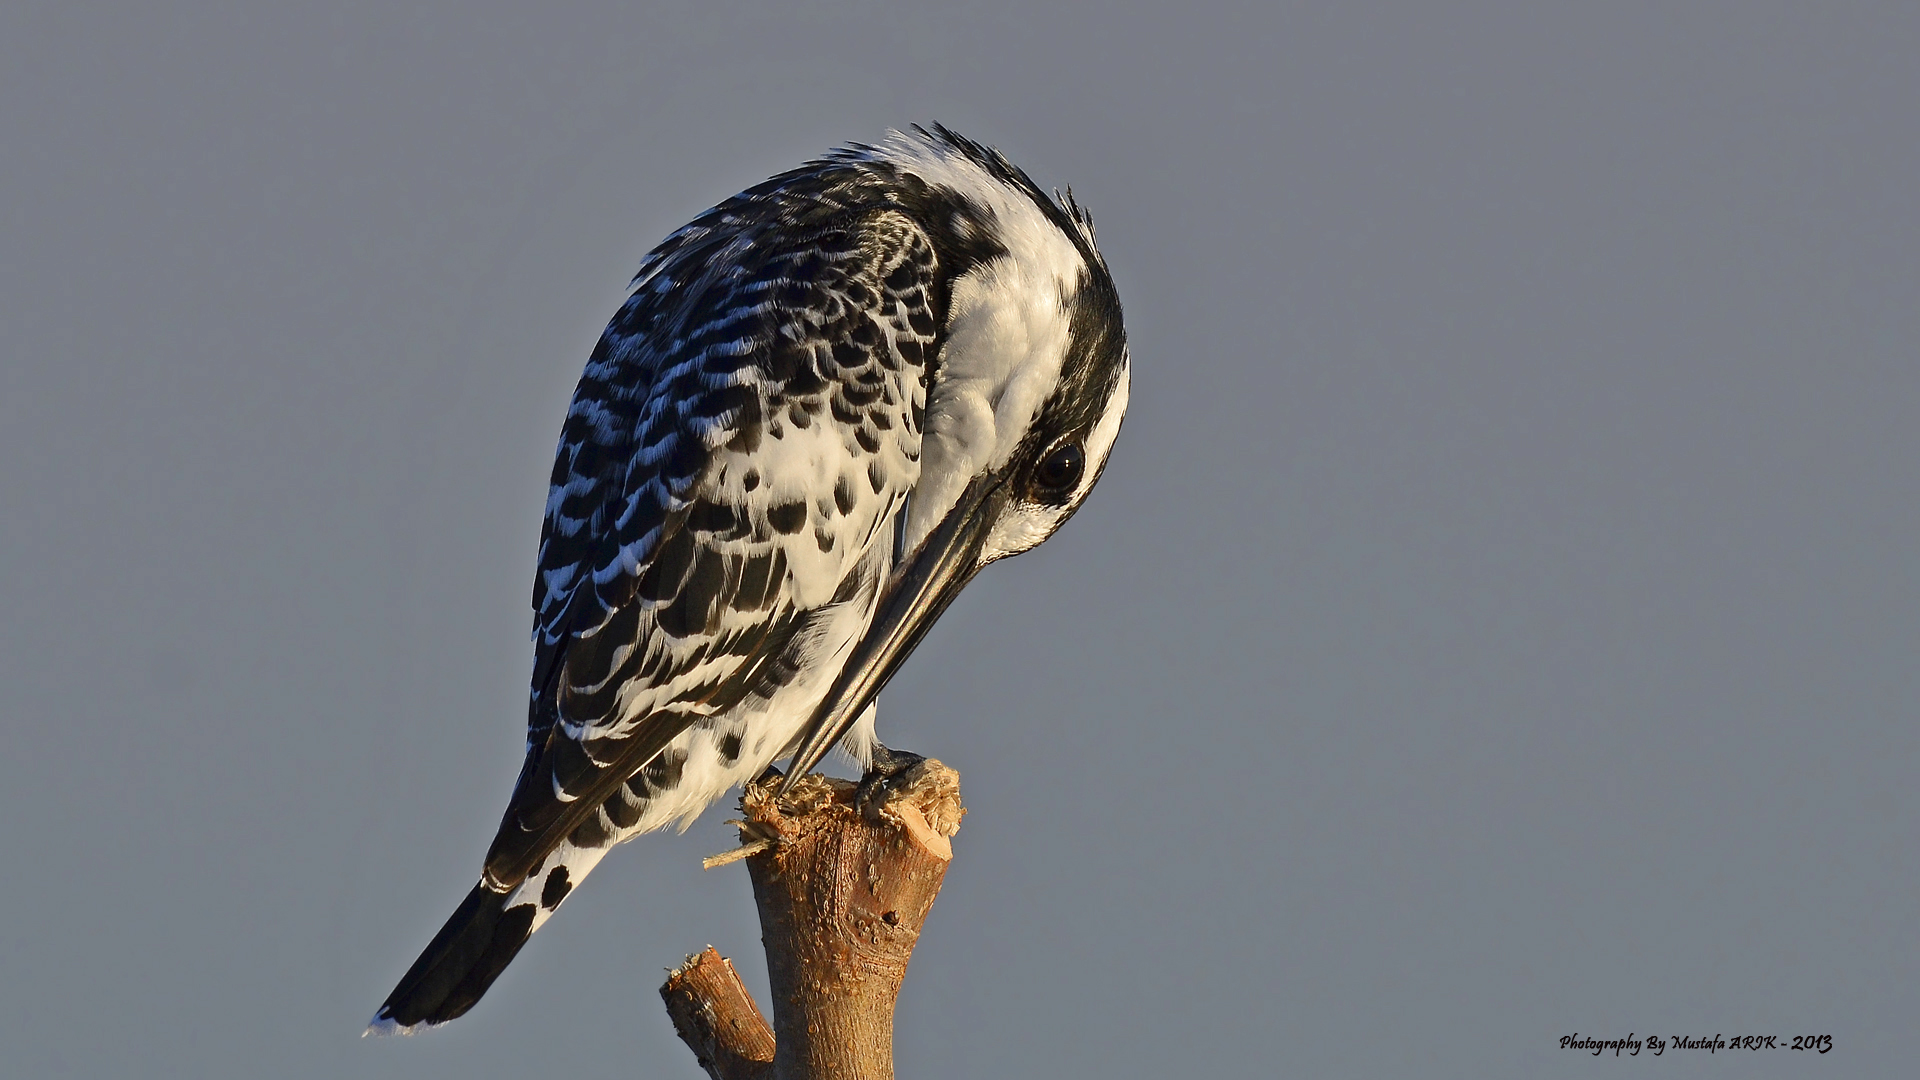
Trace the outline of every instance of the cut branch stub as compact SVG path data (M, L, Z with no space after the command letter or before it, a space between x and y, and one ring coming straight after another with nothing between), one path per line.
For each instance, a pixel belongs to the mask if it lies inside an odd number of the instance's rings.
M775 785L749 785L743 797L742 849L708 860L709 867L746 856L761 920L773 998L772 1035L729 963L710 948L673 973L661 991L676 1029L714 1080L892 1080L892 1014L910 957L952 857L951 839L963 818L957 773L930 758L906 771L864 817L856 808L856 784L814 776L803 778L785 797L775 795Z
M715 1080L769 1080L773 1075L775 1037L731 963L710 946L673 971L660 991L675 1030L695 1054L700 1065Z
M952 856L950 839L963 817L957 772L929 759L903 774L869 820L855 810L855 784L816 776L804 778L785 798L776 798L771 788L749 787L743 798L744 836L774 839L772 849L748 859L768 960L776 1040L775 1080L890 1080L892 1076L892 1017L907 965Z

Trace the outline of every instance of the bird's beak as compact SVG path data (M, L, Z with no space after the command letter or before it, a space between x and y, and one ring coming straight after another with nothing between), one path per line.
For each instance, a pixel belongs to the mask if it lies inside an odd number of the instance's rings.
M807 726L781 789L783 793L816 765L864 711L950 603L979 570L985 541L1010 496L1005 478L990 473L976 478L923 544L891 577L867 633L857 644L845 668Z

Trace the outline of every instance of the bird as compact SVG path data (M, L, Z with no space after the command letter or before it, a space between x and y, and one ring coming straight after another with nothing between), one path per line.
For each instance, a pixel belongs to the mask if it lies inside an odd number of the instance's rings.
M549 484L532 599L535 616L525 759L476 884L375 1013L368 1034L412 1033L468 1013L526 943L614 845L672 824L684 829L714 800L786 760L789 785L837 745L881 784L922 758L878 742L875 697L960 591L987 564L1031 549L1060 529L1101 477L1128 407L1131 364L1119 298L1087 213L1069 191L1048 195L1000 152L940 125L914 126L872 143L849 143L721 202L671 234L643 259L629 294L591 353L566 415Z

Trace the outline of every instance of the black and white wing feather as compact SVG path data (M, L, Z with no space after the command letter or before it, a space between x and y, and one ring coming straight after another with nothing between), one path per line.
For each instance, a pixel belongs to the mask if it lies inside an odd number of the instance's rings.
M401 1029L448 1020L466 1011L573 885L617 840L691 814L780 751L792 733L743 719L790 688L827 651L863 632L888 568L896 518L917 477L929 360L943 303L932 242L909 214L864 198L860 184L801 183L796 172L741 194L677 232L652 254L591 357L565 422L550 489L534 593L535 651L526 759L478 885L382 1007L375 1023Z
M463 1015L614 843L693 816L783 755L802 773L836 743L859 755L871 739L871 701L933 621L983 565L1037 546L1071 515L1099 476L1127 407L1128 363L1118 298L1083 213L1050 199L998 153L938 127L845 148L729 199L670 236L644 263L631 295L599 341L570 405L551 481L533 597L535 646L525 761L477 884L378 1011L372 1030L408 1030Z
M918 226L897 211L837 212L775 246L745 230L694 223L642 281L595 351L569 413L551 487L536 586L536 663L526 768L486 866L490 879L508 885L569 832L585 847L602 831L630 826L631 806L609 805L604 823L591 813L683 730L781 685L781 658L818 610L880 583L860 565L888 545L893 518L917 476L925 356L936 326L932 308L933 248Z

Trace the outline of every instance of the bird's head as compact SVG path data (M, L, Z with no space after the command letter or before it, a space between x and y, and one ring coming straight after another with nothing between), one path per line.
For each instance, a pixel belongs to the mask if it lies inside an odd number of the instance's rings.
M919 475L900 526L900 557L871 625L826 701L790 775L802 775L836 742L965 585L988 563L1029 550L1050 537L1080 507L1104 470L1127 408L1131 380L1120 302L1085 213L1069 196L1053 200L997 153L943 129L900 136L863 152L909 191L950 273L942 340L926 391Z

